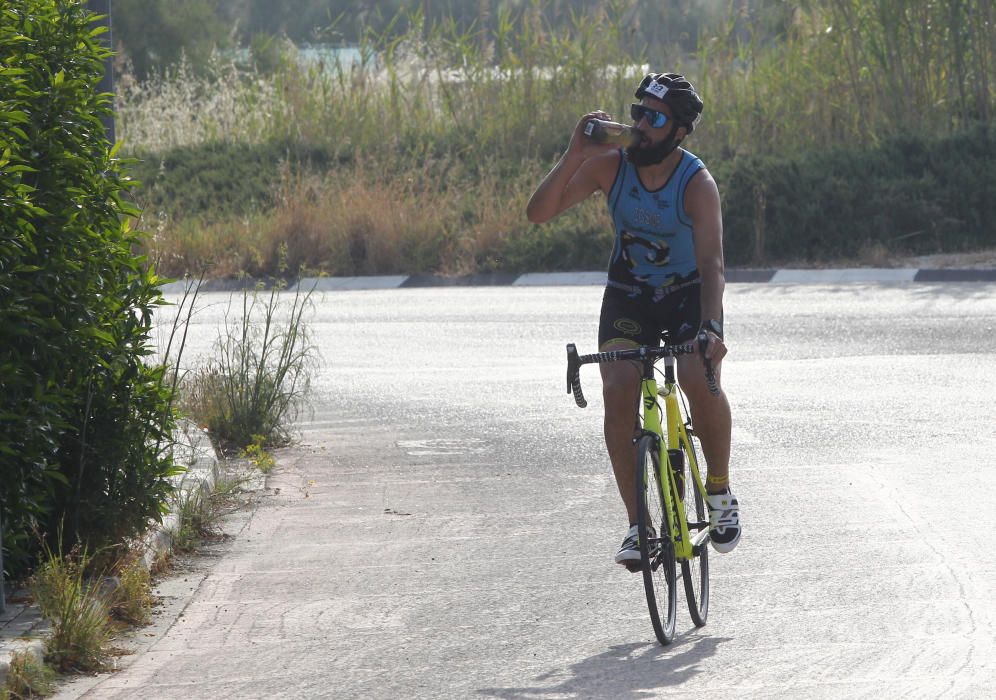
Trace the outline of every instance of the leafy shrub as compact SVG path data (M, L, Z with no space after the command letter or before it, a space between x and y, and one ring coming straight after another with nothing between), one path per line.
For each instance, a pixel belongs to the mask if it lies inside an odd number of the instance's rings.
M171 393L163 367L145 362L153 352L150 337L153 310L162 302L158 279L132 251L142 240L125 222L137 213L122 200L129 186L105 136L101 118L109 114L108 96L95 93L107 54L90 24L90 14L79 1L0 0L0 281L0 367L3 389L0 393L0 503L3 507L5 560L17 576L36 550L31 532L64 533L67 542L84 541L94 549L142 531L159 512L171 488L168 479L174 468L165 448L172 437Z
M792 156L748 158L712 167L723 192L727 260L731 265L768 264L793 260L855 260L862 248L879 246L894 254L929 253L996 245L996 232L990 223L996 215L996 171L990 166L996 158L996 127L979 125L970 131L938 137L912 135L887 141L875 148L841 148ZM762 251L755 251L755 236L763 236Z

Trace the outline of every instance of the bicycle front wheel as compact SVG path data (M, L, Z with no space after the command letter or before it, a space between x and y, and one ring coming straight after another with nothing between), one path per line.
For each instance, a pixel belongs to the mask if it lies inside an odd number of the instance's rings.
M708 614L709 602L709 541L707 537L702 543L694 548L693 555L690 559L681 561L681 571L689 612L694 624L699 627L705 625ZM683 457L684 470L681 489L689 535L694 540L699 533L709 528L709 519L702 494L698 485L701 479L695 479L699 464L693 440L689 435L687 443L682 440L682 450L677 453Z
M656 635L662 645L668 645L674 637L676 622L677 594L676 567L674 545L671 533L671 518L667 513L663 492L669 485L661 483L660 460L657 438L648 435L641 438L638 445L637 473L638 525L642 572L651 621Z

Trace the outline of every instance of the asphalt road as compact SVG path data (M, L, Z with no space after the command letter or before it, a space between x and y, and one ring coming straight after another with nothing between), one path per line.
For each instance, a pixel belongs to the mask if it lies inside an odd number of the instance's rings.
M994 428L996 285L729 286L726 307L729 354L723 378L734 412L733 479L746 532L735 553L713 556L710 622L700 630L680 611L675 644L658 646L646 612L641 580L611 562L627 524L602 447L598 370L582 374L591 407L580 411L564 387L564 343L594 351L600 291L596 287L428 289L333 293L317 298L311 327L323 357L298 446L278 452L279 464L257 506L227 523L233 537L160 586L165 605L154 627L139 633L119 672L64 686L59 698L644 698L695 693L718 697L992 697L996 692L996 588ZM188 355L191 361L208 350L228 296L212 295L196 318Z

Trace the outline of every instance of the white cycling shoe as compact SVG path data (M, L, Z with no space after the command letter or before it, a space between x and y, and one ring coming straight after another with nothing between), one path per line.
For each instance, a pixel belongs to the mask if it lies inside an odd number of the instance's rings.
M737 498L729 490L724 494L708 494L707 498L709 510L710 524L710 539L715 550L720 553L727 553L733 550L739 542L741 535L741 530L739 514L739 506Z

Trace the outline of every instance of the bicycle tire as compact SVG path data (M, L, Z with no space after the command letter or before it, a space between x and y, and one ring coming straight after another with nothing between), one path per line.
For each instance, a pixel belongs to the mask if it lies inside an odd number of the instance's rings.
M638 532L644 585L651 621L657 638L662 645L668 645L674 638L676 623L677 597L676 563L673 539L671 535L671 518L666 516L660 481L659 456L658 442L655 436L647 435L640 439L637 452Z
M706 624L709 606L709 542L707 538L702 544L696 547L691 560L684 560L680 562L685 593L690 615L695 626L701 627ZM682 494L689 534L693 538L702 530L701 523L707 528L709 519L703 497L692 472L700 464L692 438L689 436L688 442L682 444L682 450L686 453Z

